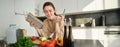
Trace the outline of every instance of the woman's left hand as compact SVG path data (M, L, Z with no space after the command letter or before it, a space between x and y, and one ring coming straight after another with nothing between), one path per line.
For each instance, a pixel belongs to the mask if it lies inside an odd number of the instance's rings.
M56 21L56 22L61 23L65 22L64 21L64 16L57 16Z

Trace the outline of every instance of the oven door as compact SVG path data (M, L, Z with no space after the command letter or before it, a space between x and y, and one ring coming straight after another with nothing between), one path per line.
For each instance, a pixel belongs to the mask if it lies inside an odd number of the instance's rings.
M120 31L105 31L105 47L120 47Z

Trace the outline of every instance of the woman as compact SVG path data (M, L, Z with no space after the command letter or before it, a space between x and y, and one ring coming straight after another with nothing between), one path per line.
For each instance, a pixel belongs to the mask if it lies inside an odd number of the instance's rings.
M32 21L30 24L30 25L34 26L37 31L40 37L41 36L50 37L51 36L52 37L51 35L54 34L53 37L58 37L63 37L63 32L64 28L62 27L64 27L63 22L64 24L64 17L62 16L58 16L56 13L55 8L53 4L54 3L49 2L45 2L43 6L43 10L46 18L48 19L44 20L43 25L43 27L41 31L37 26L36 27Z

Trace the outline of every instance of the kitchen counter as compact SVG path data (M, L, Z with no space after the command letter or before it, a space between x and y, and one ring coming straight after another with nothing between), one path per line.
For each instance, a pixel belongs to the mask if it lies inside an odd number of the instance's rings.
M72 47L104 47L100 42L99 40L86 39L74 39L72 45ZM35 45L32 47L39 47L39 45ZM57 46L56 45L56 47L57 47Z
M100 42L99 40L95 40L87 39L75 39L74 42L74 47L104 47Z
M82 40L80 39L85 40L87 39L88 40L90 39L91 40L97 40L105 47L119 47L119 44L120 40L119 42L120 36L119 37L120 31L120 26L98 26L94 27L74 27L72 28L73 32L73 38L78 39ZM82 43L82 42L81 41L81 43ZM89 43L90 42L88 42L88 43ZM86 42L86 44L87 44L87 43ZM82 47L82 46L81 45L81 47Z
M73 26L73 28L120 28L120 26L101 26L89 27L79 27Z
M120 30L120 26L98 26L94 27L73 27L73 29L101 29L110 30L119 31Z
M99 40L95 40L87 39L74 39L74 41L72 45L72 47L104 47L100 42ZM39 45L35 45L32 47L39 47Z

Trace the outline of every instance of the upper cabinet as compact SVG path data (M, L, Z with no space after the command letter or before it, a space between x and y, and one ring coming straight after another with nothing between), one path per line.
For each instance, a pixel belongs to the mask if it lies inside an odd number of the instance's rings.
M66 9L65 13L72 13L79 12L88 11L101 10L115 8L119 8L120 7L119 3L120 5L119 1L120 2L119 0L110 0L112 1L106 0L39 0L40 6L39 4L39 8L40 12L39 11L40 15L40 16L44 16L43 9L42 10L43 4L44 2L49 1L54 3L56 10L57 15L58 14L62 14L64 9Z
M77 1L78 5L77 3L78 8L77 12L88 11L99 10L103 10L103 0L79 0Z
M96 9L95 1L93 0L86 0L88 1L84 0L78 0L77 4L78 2L78 11L81 11L79 12L83 11L87 11Z
M118 8L120 8L120 0L104 0L105 4L105 9Z
M77 0L41 0L40 3L39 7L40 9L40 16L44 16L43 9L42 10L43 4L47 1L49 1L53 3L56 9L56 13L58 14L62 14L64 10L65 9L66 9L65 13L67 13L76 12L77 10Z

